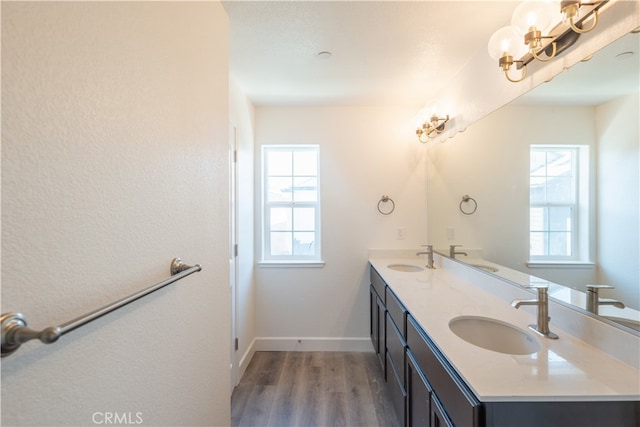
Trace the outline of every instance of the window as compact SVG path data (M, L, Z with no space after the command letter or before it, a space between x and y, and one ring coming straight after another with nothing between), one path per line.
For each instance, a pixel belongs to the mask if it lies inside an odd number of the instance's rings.
M540 145L530 147L530 259L534 261L574 262L585 261L588 256L588 215L585 206L588 202L588 178L584 174L588 169L587 164L588 154L587 147L577 146L545 146Z
M320 262L320 219L319 174L319 147L315 145L269 145L262 148L263 171L263 261L271 262Z

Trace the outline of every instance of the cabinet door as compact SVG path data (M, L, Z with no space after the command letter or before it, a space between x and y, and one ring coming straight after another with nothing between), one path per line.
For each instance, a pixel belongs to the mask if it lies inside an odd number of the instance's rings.
M455 427L444 411L441 404L438 399L434 394L431 394L431 427Z
M395 371L402 386L405 387L405 350L406 344L401 333L397 328L392 319L389 312L387 310L386 319L386 333L385 337L388 360ZM387 374L391 368L387 365ZM388 377L386 381L390 381Z
M378 297L374 287L370 285L370 337L374 350L376 354L380 352L379 343L379 320L378 303L377 301Z
M386 342L385 319L386 307L378 295L376 298L376 305L377 339L376 337L378 348L377 353L379 361L382 367L385 381L387 377L386 366Z
M431 422L431 415L430 400L431 388L427 381L418 367L412 353L408 349L406 357L407 363L406 367L407 379L406 391L407 389L407 427L429 427Z

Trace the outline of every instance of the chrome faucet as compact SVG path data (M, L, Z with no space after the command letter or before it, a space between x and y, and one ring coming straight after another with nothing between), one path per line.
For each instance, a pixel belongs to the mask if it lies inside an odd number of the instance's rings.
M537 325L529 325L529 328L543 336L550 339L558 339L558 336L549 330L549 324L550 318L548 312L548 285L537 285L535 286L529 286L537 289L538 295L538 299L526 300L515 300L510 304L516 309L523 305L534 305L538 307L537 320Z
M450 252L449 250L450 256L451 258L455 258L455 255L463 255L467 256L469 255L465 252L461 251L456 251L455 248L463 245L450 245Z
M599 289L614 289L614 287L610 285L593 285L589 284L591 285L586 285L587 289L587 302L586 309L594 314L598 314L600 305L611 305L624 310L625 306L622 302L611 299L599 299Z
M434 269L433 249L433 245L422 245L422 246L427 248L426 251L420 251L416 253L417 256L422 255L426 255L428 256L427 260L427 264L426 267L430 269Z

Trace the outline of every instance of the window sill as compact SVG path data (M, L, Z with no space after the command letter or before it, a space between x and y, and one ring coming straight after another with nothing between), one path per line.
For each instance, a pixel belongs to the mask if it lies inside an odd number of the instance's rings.
M529 261L525 264L530 268L553 268L576 269L590 269L595 267L595 263L591 262L583 261Z
M263 268L324 268L325 262L323 261L260 261L258 263L258 267Z

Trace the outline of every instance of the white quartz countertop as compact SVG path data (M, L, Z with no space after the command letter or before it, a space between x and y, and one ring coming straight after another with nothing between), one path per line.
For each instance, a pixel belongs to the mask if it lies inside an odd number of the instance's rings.
M400 272L387 268L391 264L409 264L425 267L422 259L380 258L369 261L481 401L531 401L640 400L640 371L599 349L573 337L553 324L553 311L549 329L560 336L559 340L551 340L537 335L528 329L528 325L536 322L535 309L513 308L509 302L459 277L445 268L427 269L417 272ZM539 352L528 355L511 355L487 350L469 343L456 336L449 328L449 320L464 315L488 317L506 322L529 332L541 345ZM525 293L524 298L533 296Z

